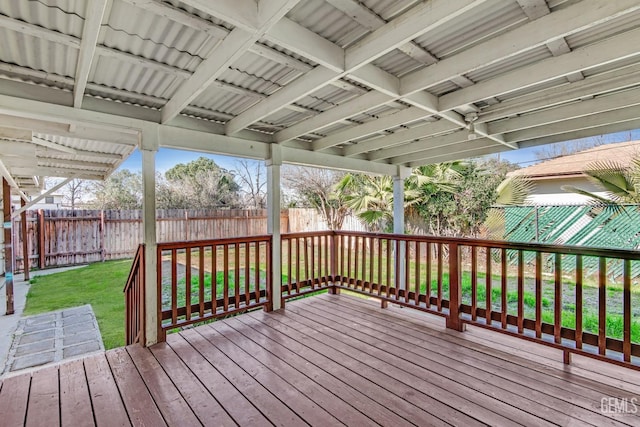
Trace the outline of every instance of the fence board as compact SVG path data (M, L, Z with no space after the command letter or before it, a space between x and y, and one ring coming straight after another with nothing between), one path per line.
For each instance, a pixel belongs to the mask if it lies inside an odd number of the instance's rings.
M82 264L104 260L132 258L143 239L142 215L140 210L46 210L42 211L27 211L27 230L28 252L31 266L41 268ZM157 210L157 242L168 242L227 238L267 234L267 210L180 210ZM326 229L326 224L314 209L295 208L283 211L281 215L281 232L298 232L322 230ZM16 271L22 271L24 267L23 240L19 215L14 220Z

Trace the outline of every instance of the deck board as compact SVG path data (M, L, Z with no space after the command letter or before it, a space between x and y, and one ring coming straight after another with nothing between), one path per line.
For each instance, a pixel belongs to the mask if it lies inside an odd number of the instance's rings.
M0 425L26 425L123 426L133 425L282 426L347 426L532 425L640 425L640 414L605 414L600 411L601 398L632 398L640 396L640 375L634 371L583 358L574 365L563 365L560 351L476 328L460 333L445 329L442 319L391 306L383 311L377 302L341 295L323 295L288 302L285 310L272 313L257 311L168 335L167 342L148 348L133 346L5 378L0 383Z

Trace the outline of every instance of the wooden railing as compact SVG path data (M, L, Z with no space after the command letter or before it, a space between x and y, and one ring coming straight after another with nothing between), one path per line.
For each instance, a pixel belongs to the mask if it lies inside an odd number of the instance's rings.
M271 236L253 236L249 237L185 242L161 243L157 247L158 270L157 290L158 294L158 339L163 341L167 331L179 327L244 311L266 305L269 301L269 291L271 287Z
M462 331L465 324L472 324L561 349L567 364L574 353L640 369L640 339L637 307L640 301L631 291L632 281L637 283L640 276L640 251L631 251L464 239L364 233L337 232L337 265L335 286L380 298L384 305L390 302L446 317L448 327ZM632 310L632 297L634 301L636 315Z
M124 289L125 299L125 313L126 345L138 343L144 343L145 323L145 313L144 308L145 302L144 283L145 271L144 273L145 263L145 244L140 244L136 252L130 272Z
M335 266L332 261L334 257L332 253L334 233L330 231L322 232L298 233L283 234L281 238L282 244L281 248L282 270L282 292L284 300L312 293L324 289L333 288L332 270Z
M326 231L322 232L284 234L281 238L281 276L282 301L324 290L335 292L344 289L380 299L384 308L389 302L444 317L449 328L459 330L470 324L562 349L566 363L574 353L640 369L640 299L632 289L640 280L640 252L633 251L439 237ZM170 329L263 306L271 307L272 249L270 236L251 237L190 242L163 243L158 245L158 332L160 341ZM141 332L139 323L130 332L134 338Z

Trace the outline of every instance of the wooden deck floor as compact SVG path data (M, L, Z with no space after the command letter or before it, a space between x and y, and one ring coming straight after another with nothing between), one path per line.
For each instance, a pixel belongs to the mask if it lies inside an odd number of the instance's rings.
M578 357L567 367L561 363L561 354L555 350L475 328L461 334L444 329L442 319L426 316L409 309L380 309L377 303L347 296L323 295L288 303L285 312L267 314L259 311L169 335L166 342L147 349L136 346L113 350L100 355L7 378L0 385L0 425L65 426L169 425L178 426L205 425L361 426L370 425L402 426L455 425L640 425L639 414L612 415L601 413L602 398L628 398L627 409L632 410L631 399L640 397L640 373Z

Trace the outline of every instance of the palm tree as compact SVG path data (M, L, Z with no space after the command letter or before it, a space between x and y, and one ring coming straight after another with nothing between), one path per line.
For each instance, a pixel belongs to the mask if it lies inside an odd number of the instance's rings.
M562 186L563 190L587 196L593 204L605 207L607 206L619 211L624 209L623 204L635 204L640 203L640 157L637 157L632 160L630 168L613 161L599 161L589 164L583 171L591 181L604 188L606 192L606 197L572 186Z
M496 188L497 198L492 209L488 213L485 223L489 238L496 239L507 239L505 228L505 223L506 219L504 206L509 206L522 205L526 203L526 200L534 186L531 180L525 175L512 175L507 178Z
M336 192L340 193L346 204L352 210L372 229L376 231L385 231L393 222L393 179L388 176L372 176L361 174L346 174L336 187ZM404 200L404 207L409 210L409 215L423 203L428 203L431 196L439 192L456 192L456 182L461 176L460 172L466 165L461 162L447 162L423 166L415 169L405 183Z

